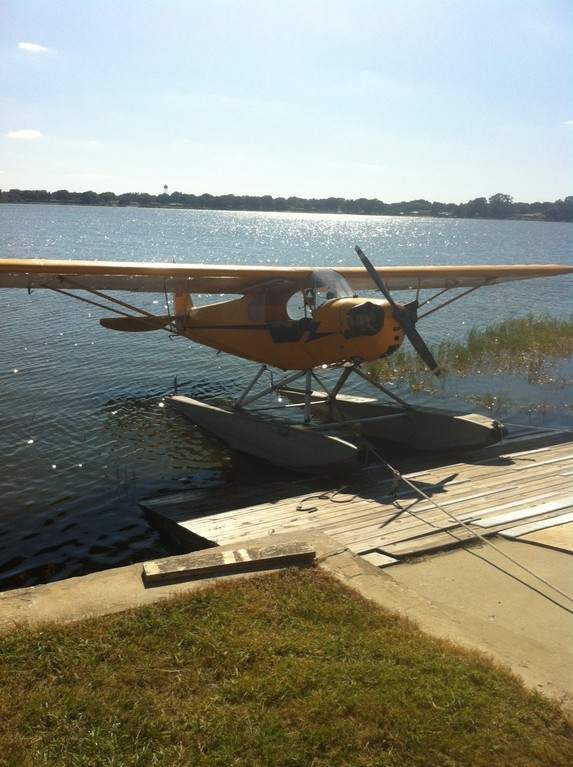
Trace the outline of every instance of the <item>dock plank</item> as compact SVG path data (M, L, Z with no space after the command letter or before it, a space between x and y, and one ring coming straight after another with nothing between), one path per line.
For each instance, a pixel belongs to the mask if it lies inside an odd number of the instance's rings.
M573 512L569 512L555 516L516 526L502 531L500 535L510 538L515 538L530 533L536 532L548 528L573 522Z
M408 505L400 509L390 504L373 504L369 502L364 510L363 505L357 503L346 512L333 511L329 514L314 513L306 514L291 508L286 515L272 516L273 524L289 530L297 527L322 528L330 535L343 537L344 530L340 530L340 521L352 520L343 527L360 531L358 537L363 537L363 530L372 518L376 529L380 528L386 519L407 512ZM225 531L226 539L231 541L234 534L265 534L269 525L269 514L263 519L250 519L247 513L238 521L232 521L225 518L206 518L203 525L194 524L198 532L215 534L219 531ZM509 495L495 494L496 500L509 498L506 504L497 504L493 509L498 510L502 507L523 506L534 500L549 497L560 497L559 491L551 495L545 492L541 494L533 494L532 489L513 488ZM488 510L487 503L488 497L483 496L472 503L464 503L462 518L479 518L485 516ZM412 507L416 514L423 514L429 521L446 516L432 504L419 505L415 504ZM441 496L438 502L452 513L460 516L460 510L454 507L456 503L455 498L450 505ZM364 511L365 517L359 517L359 511Z
M535 482L507 485L469 494L448 492L430 497L442 507L452 510L455 505L463 504L467 516L473 516L480 509L490 510L491 500L515 500L521 497L529 498L535 491L554 488L553 477L538 477ZM357 503L354 507L354 514L350 517L342 512L332 511L328 516L321 514L321 519L328 525L332 532L341 533L364 526L369 520L384 523L385 512L381 505L377 506L371 505L363 510L363 504ZM410 496L406 502L403 497L399 497L396 503L390 506L394 515L410 508L417 513L436 510L435 502L423 500L417 501ZM341 524L336 525L337 516L341 518Z
M486 518L476 523L481 527L489 527L504 524L508 525L513 522L533 516L537 516L550 511L556 511L566 509L573 506L573 495L569 495L561 496L557 495L555 499L532 505L528 502L520 509Z
M459 545L476 538L477 534L490 536L516 525L522 519L530 523L555 517L573 504L573 432L528 434L467 456L451 456L448 461L434 457L414 463L410 461L406 477L429 496L429 501L401 483L395 496L391 475L381 467L368 467L342 485L334 486L332 481L303 479L229 491L228 486L215 491L179 494L145 506L151 518L157 519L181 536L186 535L207 545L244 545L247 540L285 532L296 534L312 530L324 533L353 552L364 555L377 554L369 559L383 563L386 556L396 559Z
M187 491L161 498L141 501L141 505L146 509L156 510L174 520L188 518L192 515L203 513L215 506L221 511L247 509L254 506L276 508L289 503L291 497L302 497L313 492L319 492L331 489L331 483L321 480L304 478L300 480L272 483L262 486L243 488L231 486L225 486L219 489ZM506 452L488 456L483 462L478 464L454 463L436 468L426 469L405 473L413 481L436 483L444 479L444 472L453 473L463 471L464 475L463 481L474 481L479 477L485 478L496 473L505 474L510 467L513 471L528 470L534 463L540 465L573 458L573 452L571 443L561 444L512 453ZM377 467L365 470L359 481L363 493L370 487L374 487L381 481L374 475L381 470ZM526 463L508 467L505 461L510 455L513 461L526 461ZM386 471L382 481L390 482L389 475ZM543 454L552 449L552 455L549 459ZM292 493L293 490L301 489L299 493ZM261 504L261 492L265 494Z
M376 529L390 518L407 511L409 504L400 508L390 503L381 503L357 500L340 509L334 506L328 511L318 510L309 514L297 510L295 505L288 506L284 512L272 514L273 523L289 530L300 526L312 528L321 527L331 536L336 537L350 531L364 529L371 521ZM238 518L231 518L227 513L205 518L203 525L194 522L195 530L214 533L218 530L224 529L228 540L232 540L234 534L244 534L246 527L251 534L259 533L264 535L269 523L269 515L267 511L257 515L257 509L247 510ZM438 502L446 508L464 502L464 511L462 518L479 518L487 511L490 493L480 493L476 499L467 496L451 497L447 494L438 496ZM550 487L553 483L545 478L540 478L529 487L514 485L504 490L492 491L497 501L508 499L512 503L524 503L532 496L538 499L541 495L534 495L533 490L540 488L540 482ZM415 513L429 512L434 515L442 515L431 502L421 502L412 506ZM453 507L451 513L459 513ZM499 503L494 508L499 509Z
M420 525L412 529L405 535L392 538L386 535L373 535L363 540L355 541L345 544L347 548L355 553L361 553L376 550L391 553L401 552L403 546L413 554L429 551L433 551L435 547L431 539L446 531L448 539L459 534L465 541L471 539L478 540L479 536L488 537L502 532L507 526L500 525L489 528L479 528L470 520L465 520L465 526L457 523L450 519L438 528L433 527L421 520ZM555 516L557 512L547 515L547 517ZM405 556L402 552L399 556ZM344 544L341 539L339 543Z
M393 564L395 564L400 561L395 558L382 554L376 551L364 555L363 558L365 560L377 567L386 567Z
M246 516L253 522L258 519L266 521L270 511L277 522L282 516L289 517L297 506L311 496L311 501L304 505L320 510L334 508L330 498L320 499L315 497L313 492L301 495L292 495L275 504L261 503L242 506L231 511L218 511L217 516L222 518L225 513L225 525L232 526L233 519L239 522ZM391 482L383 479L377 486L373 485L369 494L363 489L349 487L343 491L337 491L340 497L345 495L352 496L353 490L358 491L363 503L379 502L390 497ZM532 463L513 468L512 472L519 472L519 483L543 476L553 476L555 469L545 461L542 465ZM494 489L510 480L515 481L512 473L508 476L507 470L502 474L480 480L484 487ZM464 477L460 479L454 479L443 488L446 495L463 485L469 485L476 491L482 486L475 481L471 482ZM402 498L412 494L412 490L402 490L396 497ZM186 518L181 510L178 510L174 519ZM448 475L437 478L434 486L440 484ZM336 509L342 512L347 508L337 502ZM407 478L417 483L417 476L411 473ZM354 500L347 505L356 511L357 504ZM172 516L170 510L166 509L161 512L167 516ZM433 485L429 485L423 490L430 492ZM567 459L556 458L553 462ZM468 492L462 487L462 492Z

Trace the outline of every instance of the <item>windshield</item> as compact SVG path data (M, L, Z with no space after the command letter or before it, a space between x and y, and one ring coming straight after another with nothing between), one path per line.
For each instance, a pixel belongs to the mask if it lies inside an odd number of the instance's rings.
M338 273L331 269L318 269L313 271L302 287L301 291L293 295L289 301L287 307L288 316L292 319L298 319L305 317L312 316L318 307L329 300L351 297L355 295L345 279Z
M320 295L320 299L325 300L336 298L352 297L355 295L345 279L337 272L331 269L316 269L313 273L305 285L305 290L311 290Z

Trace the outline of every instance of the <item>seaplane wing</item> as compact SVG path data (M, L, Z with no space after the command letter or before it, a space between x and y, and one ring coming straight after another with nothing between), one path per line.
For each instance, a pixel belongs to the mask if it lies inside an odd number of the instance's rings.
M140 292L165 292L181 294L244 294L255 288L277 280L286 280L298 287L304 287L316 268L308 266L245 266L140 262L119 262L28 259L0 259L0 288L18 288L37 289L46 288L131 291ZM530 264L524 265L402 266L377 267L377 271L389 290L460 288L573 273L573 266L566 265ZM339 266L336 270L354 290L372 290L372 279L362 267Z

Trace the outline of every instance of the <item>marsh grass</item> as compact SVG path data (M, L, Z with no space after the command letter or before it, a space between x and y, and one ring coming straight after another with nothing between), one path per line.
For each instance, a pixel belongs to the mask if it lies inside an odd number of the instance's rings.
M133 612L40 631L17 631L0 638L0 764L6 767L39 765L84 767L150 765L323 767L347 766L372 767L506 767L564 767L573 764L572 727L556 705L524 687L516 678L479 656L423 635L414 625L369 603L319 570L285 572L228 583Z
M477 373L498 373L525 374L531 383L540 383L546 379L547 369L553 361L573 355L573 317L562 319L529 316L502 321L484 329L472 329L464 342L445 340L432 347L435 358L444 370L462 376ZM427 370L418 355L412 350L400 350L396 354L372 364L369 369L375 377L389 381L405 381L414 389L419 388L426 377Z

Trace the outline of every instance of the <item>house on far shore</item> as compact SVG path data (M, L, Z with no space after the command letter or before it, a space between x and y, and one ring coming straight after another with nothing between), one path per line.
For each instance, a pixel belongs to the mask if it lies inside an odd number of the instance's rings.
M546 220L544 213L540 212L534 213L524 213L515 215L513 218L521 220L525 220L542 221Z

